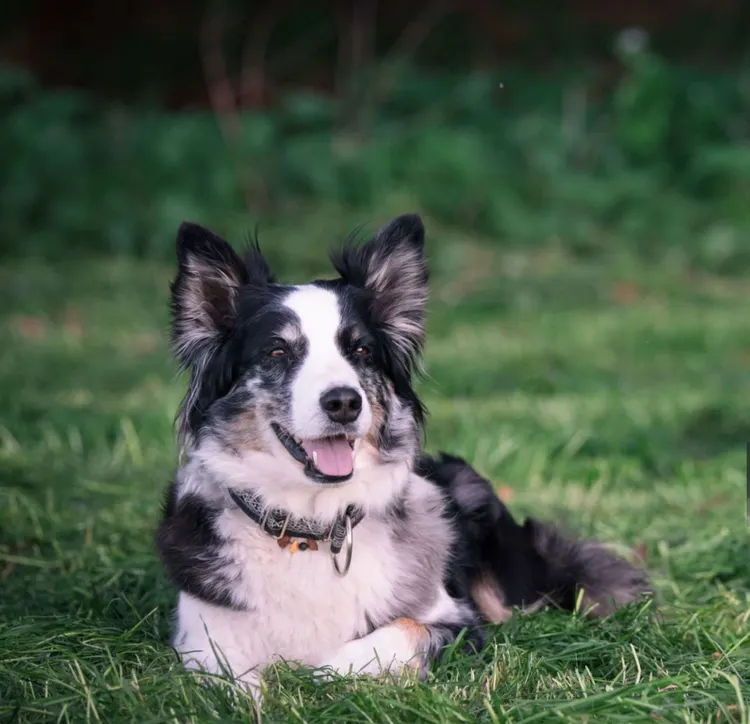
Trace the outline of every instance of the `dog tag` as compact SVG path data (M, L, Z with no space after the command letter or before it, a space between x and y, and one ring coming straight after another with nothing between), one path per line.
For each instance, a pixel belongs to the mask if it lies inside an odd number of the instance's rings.
M290 553L294 553L298 551L308 551L306 550L317 551L318 549L317 542L313 540L306 539L300 540L301 539L296 539L291 542L290 547Z

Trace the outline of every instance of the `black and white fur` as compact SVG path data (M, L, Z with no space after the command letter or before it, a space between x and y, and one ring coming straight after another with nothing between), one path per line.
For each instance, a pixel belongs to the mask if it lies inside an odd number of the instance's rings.
M603 615L648 591L641 573L594 542L574 542L533 521L518 526L485 480L459 458L421 455L422 406L412 386L424 343L428 275L424 257L424 228L418 216L405 215L393 220L364 245L349 244L332 256L338 278L293 287L276 282L256 245L240 257L229 244L202 227L184 223L177 236L178 274L172 288L174 351L192 377L177 419L183 460L169 491L156 545L172 583L179 589L174 644L188 668L229 674L257 694L263 669L273 661L284 660L344 674L420 671L465 629L479 646L483 624L505 620L514 606L532 609L548 603L572 609L580 596L593 615ZM343 577L334 570L329 545L297 553L281 547L236 505L229 490L261 495L268 505L299 518L332 523L353 505L365 513L354 530L351 567ZM303 454L321 440L338 440L336 449L347 459L331 474L322 472ZM341 390L359 403L344 415L332 412L322 401ZM344 437L351 448L351 459L341 452Z

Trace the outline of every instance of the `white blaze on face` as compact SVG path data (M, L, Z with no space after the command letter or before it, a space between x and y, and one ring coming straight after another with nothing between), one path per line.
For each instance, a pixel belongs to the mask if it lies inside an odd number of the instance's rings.
M341 322L341 314L337 296L331 291L313 286L302 286L293 291L283 303L296 314L307 343L307 352L293 382L291 412L293 427L293 434L306 440L321 438L330 430L330 422L320 404L321 395L335 387L350 387L359 392L363 400L361 413L356 423L358 436L364 436L369 429L372 421L371 410L354 368L343 355L336 342Z

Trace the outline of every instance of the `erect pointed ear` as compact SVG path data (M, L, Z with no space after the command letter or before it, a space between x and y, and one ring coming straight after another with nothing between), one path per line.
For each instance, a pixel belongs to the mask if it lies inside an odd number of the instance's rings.
M253 283L266 283L271 280L270 270L256 246L244 261L226 241L202 226L186 222L179 227L177 239L178 274L171 287L172 297L172 341L175 355L186 368L208 357L224 336L235 324L237 296L242 285Z
M425 230L421 218L415 214L404 214L394 219L379 230L372 240L359 247L349 245L333 256L333 264L344 280L371 293L370 308L374 318L391 340L400 360L410 371L418 361L424 344L428 273L424 255Z

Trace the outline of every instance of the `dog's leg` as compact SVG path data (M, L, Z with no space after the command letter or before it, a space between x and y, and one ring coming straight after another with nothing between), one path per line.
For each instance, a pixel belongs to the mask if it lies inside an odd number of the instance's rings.
M229 682L233 683L237 690L248 694L258 705L262 704L261 676L256 669L244 671L242 663L231 660L214 648L210 652L188 653L178 652L186 669L197 672L200 683L207 685L225 685Z
M178 600L176 629L173 645L187 669L197 672L201 683L232 683L238 690L248 693L258 702L261 698L261 675L264 653L255 634L255 626L251 616L245 611L236 611L206 603L182 592Z
M323 668L343 676L351 674L363 674L374 676L390 672L396 674L406 670L416 671L421 675L425 672L431 646L431 637L429 627L410 618L400 618L363 637L346 643L322 664Z
M376 676L389 673L416 672L421 679L427 674L429 663L439 656L443 648L453 642L465 627L473 637L480 632L478 619L470 605L453 600L443 588L438 601L426 615L415 618L401 617L363 637L346 643L323 661L321 667L340 675L361 674ZM473 642L478 649L481 645L481 640L475 638Z

